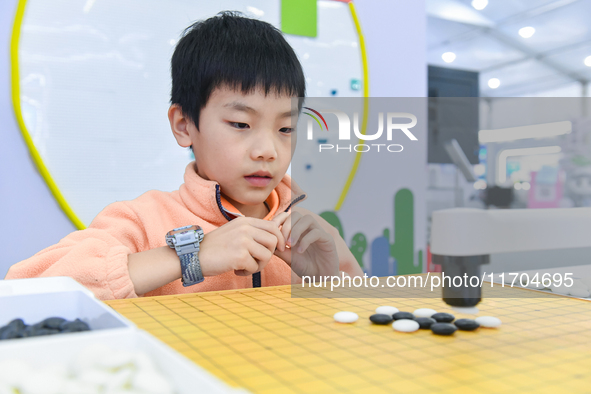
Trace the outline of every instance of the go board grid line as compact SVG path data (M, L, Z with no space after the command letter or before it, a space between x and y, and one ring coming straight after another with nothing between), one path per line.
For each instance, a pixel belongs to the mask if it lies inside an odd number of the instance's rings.
M346 368L350 370L348 371L350 372L354 372L352 373L356 372L355 370L351 370L350 368ZM305 333L305 335L310 335L310 333ZM374 364L377 367L379 367L379 363L378 365ZM328 360L324 359L328 362L330 362L330 360ZM304 368L305 366L305 365L303 366ZM265 302L264 300L263 302ZM306 309L308 309L307 307ZM301 366L303 365L299 365ZM341 367L342 369L342 366Z
M371 363L377 367L379 367L382 365L378 364L377 364ZM306 334L314 336L314 334L312 333L308 333ZM352 370L348 368L350 372L357 372L353 370ZM406 375L406 377L411 377L407 374L403 374L403 376ZM305 306L301 308L303 308L309 310L311 309L305 307ZM358 337L356 336L353 338L358 339ZM262 301L263 303L267 303L266 301ZM329 360L328 360L324 359L329 362L331 361ZM351 337L351 335L348 336ZM370 345L372 345L371 342ZM263 314L265 314L264 312ZM367 342L366 344L368 344Z
M252 292L236 290L230 290L211 295L196 295L192 297L184 296L165 296L172 302L179 301L188 305L193 309L198 308L186 301L199 299L206 301L211 305L215 305L216 309L210 309L214 312L205 312L209 317L219 321L219 315L215 311L222 307L224 311L231 313L236 304L249 310L255 310L255 314L242 318L252 325L262 328L270 332L274 331L266 328L264 324L251 320L264 316L277 320L277 315L274 310L279 310L286 305L284 301L298 304L292 314L298 317L306 318L306 313L318 313L327 317L329 309L340 309L343 304L351 306L357 310L363 309L365 313L369 306L384 301L390 304L394 299L372 297L364 303L361 299L351 298L339 299L305 298L283 298L289 297L290 293L289 289L262 288L266 291L258 292ZM508 306L501 317L510 317L510 321L523 314L519 312L520 307L533 311L525 315L530 318L535 317L539 319L543 316L546 324L538 330L541 337L533 337L527 340L522 338L514 344L532 344L549 339L564 337L564 335L554 335L543 331L551 332L551 328L564 326L565 317L574 312L580 313L580 307L579 300L568 297L558 297L554 294L549 294L545 298L513 298L503 297L496 299L490 296L487 300ZM480 338L465 335L461 339L457 337L453 339L455 344L461 344L471 346L481 352L488 349L478 345L478 339L482 343L489 343L490 348L498 354L492 360L500 356L509 358L509 365L513 368L513 372L509 376L524 378L520 373L521 368L515 368L516 365L524 365L523 369L533 365L533 360L547 354L557 355L560 350L571 357L562 361L568 361L567 365L583 360L588 361L582 354L569 353L575 346L580 345L580 341L575 335L584 338L590 334L584 335L584 330L578 328L570 331L566 336L569 340L562 340L562 348L556 348L552 345L540 346L537 352L533 350L528 350L527 357L521 357L515 352L511 352L512 346L494 347L494 343L490 343ZM365 346L375 347L377 345L371 337L376 337L375 329L372 333L368 326L364 326L352 331L349 326L346 330L339 330L339 334L361 342L359 348L348 349L348 353L358 358L361 354L357 352ZM316 342L325 340L313 328L324 323L313 321L303 326L293 327L302 335L311 336L316 339ZM421 297L411 298L405 298L395 300L406 307L415 303L435 304L442 301L431 298L425 299ZM461 387L469 386L469 382L480 376L489 382L501 372L484 374L474 371L472 378L467 380L462 380ZM215 337L207 330L202 331L216 341L220 342L241 356L243 352L234 348L233 343L227 344L220 338ZM162 297L158 297L158 304L186 320L180 313L173 310L178 308L166 305L167 300ZM419 362L415 363L432 373L426 376L440 376L441 372L433 371L427 363ZM461 370L469 367L469 363L459 362L452 362L456 369ZM411 373L407 373L408 369L396 372L400 377L417 378ZM492 305L484 304L482 310L485 314L489 309L502 308L502 305ZM406 343L399 344L403 352L417 350ZM441 350L448 346L441 341L430 344ZM386 365L382 363L374 363L372 359L371 365L375 365L378 370L385 370ZM149 316L170 331L169 327L157 318L144 311ZM543 364L537 359L538 365L550 368L553 360ZM338 368L348 371L359 372L348 366L342 366ZM544 384L548 387L553 387L557 385L547 380ZM456 356L462 352L462 346L453 351ZM188 320L190 325L199 329L199 325L193 321ZM504 334L518 334L520 330L511 330ZM369 376L362 373L358 375L367 381ZM258 364L259 370L272 371ZM428 390L433 391L433 386L425 384L419 387L428 386ZM393 387L383 382L378 387ZM361 335L353 336L357 332L370 336L366 338ZM280 357L275 349L282 349L274 345L273 352ZM259 340L255 338L248 338L259 345ZM486 361L482 365L489 365L495 361ZM223 372L228 375L232 375L231 369ZM323 360L333 361L321 354ZM240 378L236 378L233 382L239 384ZM445 391L449 388L443 387L439 391ZM233 298L232 295L239 295L238 299ZM136 307L140 307L141 302L137 302ZM350 387L352 391L358 391L354 387ZM225 299L226 303L221 302L221 298ZM302 365L296 361L295 366ZM488 338L494 338L494 336L487 335ZM267 304L268 308L260 307ZM387 336L380 333L379 337ZM247 302L248 297L253 302ZM511 344L512 342L505 342L503 344ZM371 382L374 388L376 382ZM261 387L255 386L258 391ZM303 369L308 370L304 364ZM181 338L181 342L187 342ZM223 367L217 369L223 371ZM521 321L515 320L516 324ZM257 310L258 306L262 310ZM173 335L178 336L173 331ZM311 331L307 329L312 327ZM564 369L568 370L565 365Z
M136 305L139 308L157 322L166 327L169 332L169 334L173 336L178 338L181 341L190 347L191 347L191 349L200 353L199 349L197 349L189 343L184 340L183 338L179 337L176 333L169 329L167 325L163 324L162 323L158 318L153 316L148 312L140 306ZM158 300L155 300L155 302L161 304ZM201 356L204 358L207 356L203 355ZM208 333L207 334L208 336L212 336ZM212 337L212 339L216 339L214 338ZM219 370L220 366L218 366ZM169 341L164 341L167 342Z
M214 364L218 364L218 369L220 369L221 365L219 365L215 357L209 357L201 352L188 342L181 337L181 340L202 355L202 358L207 359ZM237 383L239 382L243 385L250 386L250 384L246 384L243 382L243 378L229 371L224 372L231 376ZM263 366L257 365L257 367L265 373L268 374L274 372ZM206 314L209 317L214 319L231 328L223 321L221 321L214 316L209 314L206 312L201 312ZM184 303L194 309L198 309L192 305L183 300L180 301ZM234 348L230 348L232 349L236 355L244 357L240 352L236 352ZM198 328L200 328L194 322L188 321L189 323ZM213 339L218 339L212 336L208 331L204 331ZM289 387L289 382L283 380L283 384ZM256 340L249 338L249 340L254 342L260 345ZM224 343L224 347L228 348L228 344ZM211 301L207 301L213 304L218 305ZM247 334L243 334L243 336L247 336ZM165 306L162 302L161 304Z
M270 345L261 343L258 339L254 338L247 333L242 336L246 336L250 341L255 343L265 349L273 351L273 349L268 346ZM272 373L273 371L269 369L256 360L253 360L246 355L245 359L246 358L251 360L251 362L256 364L258 368L263 370L268 373ZM224 347L225 346L230 348L235 351L237 350L230 344L225 343ZM282 379L285 386L290 387L288 386L292 383L283 379ZM215 302L209 301L217 305L221 308L227 310L223 305L216 304ZM295 367L300 368L300 369L305 366L296 363ZM238 380L242 380L238 376L234 375L230 371L230 375L232 375ZM281 357L281 355L276 353L274 350L276 356ZM246 318L244 319L250 322L250 319ZM322 376L316 376L320 379L322 379ZM214 318L219 321L215 316L211 315ZM223 320L221 322L227 325ZM232 328L231 325L227 327ZM252 323L256 325L258 323ZM229 301L236 302L231 300Z
M269 347L268 344L265 344L265 348L274 352L276 356L281 357L283 357L281 355L277 353L275 349ZM304 368L305 370L306 366L298 362L294 362L295 366L301 369ZM325 378L325 376L314 374L316 378L317 378L321 380ZM254 340L251 336L249 339L252 341L256 342L258 344L262 344L255 338ZM269 315L264 312L260 312L264 315L266 315L272 317L274 316L270 315ZM345 386L340 387L348 391L348 387L346 386ZM246 320L252 322L250 323L257 324L257 322L253 323L250 319L246 318L245 317ZM304 334L309 336L311 334L309 333L304 332ZM261 301L275 307L277 307L264 301ZM372 382L367 381L364 383L369 384ZM356 372L349 369L348 373L349 372ZM291 383L286 381L285 383L288 385ZM248 337L249 337L248 333L244 335ZM255 362L260 365L256 360L252 361ZM326 362L330 362L330 360L325 360ZM265 328L266 331L271 331ZM223 305L219 307L223 308ZM231 344L228 346L232 346ZM271 372L273 371L269 371L267 372Z

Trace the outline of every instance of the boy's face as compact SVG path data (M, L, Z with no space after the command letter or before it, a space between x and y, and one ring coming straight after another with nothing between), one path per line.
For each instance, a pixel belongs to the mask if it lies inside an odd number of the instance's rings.
M219 182L223 196L246 216L254 216L261 213L262 204L284 176L290 163L295 143L295 131L292 132L292 102L290 96L269 93L266 97L263 91L257 90L250 94L246 94L227 88L217 88L212 93L206 105L200 112L199 132L193 123L188 122L187 129L195 155L198 173L202 178Z

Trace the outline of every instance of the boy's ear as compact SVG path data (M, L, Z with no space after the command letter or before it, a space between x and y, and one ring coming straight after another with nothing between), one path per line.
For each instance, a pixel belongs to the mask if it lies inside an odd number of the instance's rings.
M174 104L170 106L168 112L168 116L172 132L179 145L183 147L188 147L192 145L189 129L193 124L183 113L179 105L178 104Z

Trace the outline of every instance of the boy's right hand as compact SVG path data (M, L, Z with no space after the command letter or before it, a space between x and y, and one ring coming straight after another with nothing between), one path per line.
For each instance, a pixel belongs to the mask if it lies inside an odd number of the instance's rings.
M247 276L262 270L270 260L276 249L285 250L285 240L276 222L249 217L239 217L206 234L200 245L199 258L204 277L218 275L233 270L237 276Z

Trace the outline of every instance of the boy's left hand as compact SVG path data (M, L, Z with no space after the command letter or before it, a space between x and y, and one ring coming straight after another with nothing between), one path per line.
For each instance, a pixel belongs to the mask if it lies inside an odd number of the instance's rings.
M286 245L290 247L283 250L276 249L275 254L286 262L299 277L337 276L339 272L339 258L336 245L332 236L327 232L323 228L312 215L300 212L296 207L291 212L278 214L273 220L278 226L282 226L281 231L286 240Z

